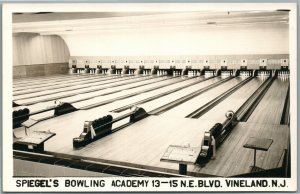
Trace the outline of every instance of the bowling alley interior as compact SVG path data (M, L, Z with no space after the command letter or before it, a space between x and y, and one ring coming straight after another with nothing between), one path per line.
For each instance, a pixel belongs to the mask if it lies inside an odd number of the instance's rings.
M114 176L127 177L291 177L290 123L290 66L289 31L290 11L285 9L274 10L200 11L147 11L55 12L13 12L12 17L12 79L13 177L110 177Z

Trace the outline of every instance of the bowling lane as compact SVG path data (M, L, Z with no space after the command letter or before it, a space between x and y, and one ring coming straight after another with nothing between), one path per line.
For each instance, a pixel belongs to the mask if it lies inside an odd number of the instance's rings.
M219 77L215 77L215 78L210 79L200 83L184 89L179 91L165 96L155 100L141 104L140 107L144 108L147 112L149 112L166 104L181 98L182 97L199 90L207 86L217 82L221 80L223 78ZM223 85L222 83L221 85Z
M81 111L81 115L77 115L71 120L61 118L60 121L53 122L52 125L46 124L33 126L30 131L47 129L58 134L46 142L45 143L45 150L47 151L86 156L90 156L94 158L99 158L127 162L139 161L145 165L152 165L157 164L164 165L164 167L169 168L170 163L160 162L160 158L166 149L170 144L182 144L186 142L191 143L191 146L199 146L203 135L203 130L198 127L199 123L195 120L190 122L184 118L179 121L178 119L161 120L161 118L155 117L150 117L138 122L131 126L105 137L90 144L81 149L73 149L72 138L79 136L83 129L83 123L81 119L86 113L88 111ZM174 169L178 169L178 164L172 165ZM130 150L130 154L126 154L126 150ZM135 149L133 150L129 149L130 147ZM168 136L172 138L164 138Z
M62 98L63 97L71 96L83 93L88 93L93 92L99 90L106 89L106 88L115 86L124 85L130 83L142 81L156 81L154 80L158 78L154 76L150 76L144 77L145 76L140 76L138 77L120 77L112 80L108 80L99 82L96 86L87 87L69 91L63 90L60 92L53 93L49 91L50 93L51 94L44 92L42 94L38 95L33 95L27 94L29 95L23 95L14 97L15 102L21 104L35 103L43 101L45 101Z
M170 91L177 88L183 87L187 87L204 79L203 77L196 77L189 79L182 77L182 81L180 82L176 82L169 84L165 87L154 90L148 92L142 93L138 95L123 99L114 101L111 103L106 104L98 107L92 108L86 111L87 115L82 117L82 119L95 119L99 117L99 112L104 115L109 114L113 114L114 116L126 114L124 113L130 110L128 110L118 113L112 113L109 111L125 106L123 105L133 104L133 103L139 106L137 102L153 96L158 95L167 91ZM81 111L83 110L80 110L69 114L82 114L80 113L76 113ZM179 78L178 81L180 81Z
M88 99L94 97L103 95L115 92L118 92L124 89L132 87L145 86L143 85L147 84L141 81L139 82L135 82L131 84L124 85L117 87L111 88L113 87L108 88L98 91L89 93L81 94L69 97L63 98L60 99L61 102L65 102L72 103L81 100ZM40 110L48 106L53 106L55 102L51 101L47 101L49 102L43 102L28 106L28 107L31 111L32 112ZM188 87L188 85L200 79L201 80L202 78L197 79L197 78L190 79L182 78L182 82L178 82L178 83L174 82L174 84L170 84L169 88L170 87L172 90L175 86L176 88L182 85ZM142 94L137 96L145 97L150 95L152 94L146 94L148 95ZM179 78L178 81L181 81ZM149 92L147 93L152 93L150 92Z
M242 104L256 91L263 82L263 81L265 81L260 78L253 78L253 79L243 86L236 91L227 98L225 99L220 103L216 106L200 117L200 119L205 120L214 120L217 122L223 122L226 118L225 119L225 114L228 110L237 111Z
M17 83L15 84L19 83L26 82L31 82L37 80L41 80L54 79L64 77L73 76L70 74L56 74L56 75L40 76L33 77L17 78L13 79L13 83ZM78 73L77 75L79 75Z
M48 78L48 76L45 76L45 79L35 79L25 82L20 82L22 83L16 82L18 83L14 82L13 85L14 88L19 87L29 86L34 85L44 84L49 82L57 80L60 81L68 80L72 80L76 78L84 78L94 76L96 75L86 74L80 74L78 75L64 75L60 77L54 78Z
M219 95L227 91L227 90L241 82L244 78L236 77L202 94L178 106L163 113L162 114L167 117L180 117L182 118L186 116L190 113L202 106Z
M285 80L283 79L277 78L272 84L271 86L256 108L248 119L247 122L252 122L264 124L280 124L281 118L288 89L289 85L289 80Z
M24 90L22 91L17 91L13 93L15 97L16 96L30 94L35 95L33 94L39 95L40 92L48 91L52 91L50 92L53 93L61 91L68 91L76 89L98 85L106 81L118 79L123 78L127 79L137 78L133 76L129 76L125 75L127 76L106 77L99 77L95 79L89 80L80 80L82 81L77 80L70 82L74 84L67 83L63 83L59 85L55 86L46 86L41 88Z
M98 107L92 108L87 111L85 111L85 116L81 116L81 120L82 119L86 118L87 119L94 119L99 118L99 113L101 113L101 115L111 114L113 114L109 112L113 109L121 107L125 105L133 103L163 92L174 89L175 88L181 87L183 86L188 87L194 83L196 82L200 82L200 81L205 78L201 77L188 78L184 77L175 77L176 80L172 79L173 81L172 83L168 83L165 87L136 95L131 97L118 100L114 100L107 104ZM45 118L48 118L53 116L53 111L47 111L47 112L40 114L31 116L30 118L36 120L41 120ZM81 110L68 114L70 117L70 119L74 117L71 116L79 114L81 115L83 110ZM57 119L57 117L55 117L42 122L42 123L46 122L50 122L51 123L53 119ZM122 113L113 113L114 115L124 114L124 112L120 112ZM35 108L38 106L37 104ZM65 118L64 114L63 117ZM209 80L204 81L205 82ZM112 96L115 97L117 96Z
M115 76L100 75L96 76L96 75L92 76L88 76L83 78L81 77L77 77L71 80L66 80L60 81L52 80L44 84L40 84L38 85L34 84L29 86L24 86L16 88L13 89L14 94L16 94L18 92L34 91L39 89L41 90L45 88L51 88L68 86L72 86L77 84L76 82L80 81L85 82L96 80L100 80L106 78L111 78Z
M160 80L160 81L152 83L147 85L143 85L143 86L131 89L123 90L122 91L107 95L93 98L88 100L75 103L71 104L75 107L79 109L89 109L99 105L105 103L118 100L127 98L138 95L142 93L143 93L154 90L158 88L161 88L168 85L181 80L182 78L180 75L179 77L169 77L169 79ZM185 78L183 78L183 79L187 79Z

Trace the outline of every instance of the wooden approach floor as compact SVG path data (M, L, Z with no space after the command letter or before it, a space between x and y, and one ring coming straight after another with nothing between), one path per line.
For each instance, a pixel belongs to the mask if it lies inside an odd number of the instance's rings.
M169 145L182 145L188 143L192 146L200 146L203 135L205 130L208 130L216 122L212 120L168 118L162 118L162 116L151 116L122 130L112 134L94 142L79 150L74 150L72 146L72 138L80 134L81 130L75 130L71 127L63 129L55 129L55 125L44 129L51 129L51 131L57 133L57 135L45 143L45 150L58 153L86 157L92 159L103 161L108 161L112 163L125 165L153 170L176 173L178 172L178 164L159 161L162 155ZM282 125L259 124L251 123L239 123L231 134L217 151L217 156L215 160L211 160L203 166L197 165L188 165L188 171L200 173L204 176L219 176L224 177L242 174L250 172L249 168L253 163L253 151L242 147L249 137L259 137L272 138L274 142L271 146L268 152L257 151L257 166L266 169L270 169L278 167L283 151L287 146L289 134L289 130L288 126ZM16 136L22 136L21 131Z
M58 134L45 143L45 150L50 152L85 157L96 160L103 161L135 167L174 173L178 173L178 164L159 161L161 157L170 144L181 145L189 142L191 146L200 146L205 131L210 129L214 124L226 120L224 115L227 110L236 110L263 82L255 78L198 119L183 118L189 113L193 111L208 100L225 91L239 82L236 78L215 88L158 116L151 116L142 120L119 131L94 142L79 150L73 150L72 139L79 136L83 129L83 121L88 120L93 120L100 117L103 113L152 95L159 94L167 89L172 89L185 84L177 83L161 89L138 95L133 98L124 99L102 106L87 110L82 110L43 121L31 127L28 131L42 131L49 130ZM280 162L283 150L287 148L290 128L285 125L279 125L278 119L281 114L288 86L288 82L277 79L266 94L255 111L255 115L246 123L239 123L217 151L217 157L204 165L188 165L188 171L200 173L204 176L231 176L248 173L253 161L253 151L242 147L249 137L259 137L272 138L274 141L268 152L257 151L257 166L266 169L276 168ZM177 99L193 91L219 80L219 78L214 78L187 88L156 100L140 105L148 111L173 99ZM64 80L67 84L75 78L80 79L94 76L55 76L46 78L14 80L15 89L21 92L22 84L27 85L36 82L41 82L39 86L44 86L50 89L56 88L54 80ZM20 128L14 130L17 136L24 136L24 130ZM100 98L104 100L121 94L117 93ZM37 88L33 85L23 91ZM171 83L181 78L165 81ZM107 92L112 90L107 83ZM197 80L191 80L184 83L192 83ZM69 98L83 98L77 95ZM161 83L153 81L153 86ZM38 107L42 104L34 104ZM107 77L102 80L111 79ZM141 81L145 79L136 78ZM130 91L125 90L123 94ZM50 86L49 82L55 85ZM142 86L146 88L151 86Z

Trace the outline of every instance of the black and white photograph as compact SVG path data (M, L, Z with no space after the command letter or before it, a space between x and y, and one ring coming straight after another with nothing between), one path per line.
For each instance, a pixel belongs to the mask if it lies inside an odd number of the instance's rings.
M296 102L297 96L296 3L241 3L237 4L223 3L206 4L202 3L109 3L19 4L3 4L3 107L5 111L3 115L3 191L99 191L194 191L295 191L297 187L297 111Z

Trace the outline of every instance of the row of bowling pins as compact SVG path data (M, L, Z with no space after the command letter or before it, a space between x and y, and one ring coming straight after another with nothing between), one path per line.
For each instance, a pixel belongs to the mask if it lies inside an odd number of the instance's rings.
M128 74L130 75L134 74L134 70L128 70Z
M157 70L157 75L167 75L168 74L166 70Z
M143 75L151 75L151 70L143 70Z
M215 76L215 72L213 71L206 71L205 73L205 77L208 77Z
M96 74L96 69L88 69L90 70L84 69L76 69L75 73L76 72L78 74ZM108 74L107 73L108 70L102 70L103 75L104 74ZM72 72L74 72L74 69L71 69Z
M108 74L108 69L103 69L102 72L102 74Z
M76 73L78 74L82 74L85 73L85 69L76 69ZM73 69L72 68L72 70L73 70Z
M278 74L279 79L280 79L284 81L285 81L289 79L289 72L287 71L279 71Z
M189 70L188 72L188 76L198 76L196 75L200 76L201 75L200 71L194 70Z
M181 69L179 72L178 70L174 70L173 72L173 76L181 75L182 73Z
M115 74L118 75L118 74L122 74L122 70L115 70Z
M244 76L242 77L247 76L251 76L251 73L248 71L241 71L240 74L240 76Z
M278 76L287 77L289 76L289 72L287 71L279 71L278 74Z
M230 71L221 71L221 77L225 77L233 75L232 74L232 72Z
M271 75L269 71L259 71L258 74L258 76L270 76Z

